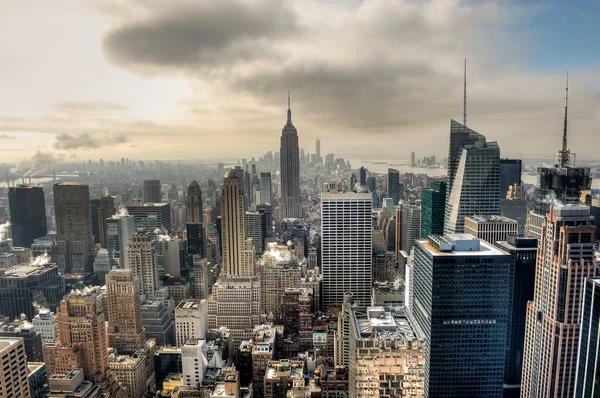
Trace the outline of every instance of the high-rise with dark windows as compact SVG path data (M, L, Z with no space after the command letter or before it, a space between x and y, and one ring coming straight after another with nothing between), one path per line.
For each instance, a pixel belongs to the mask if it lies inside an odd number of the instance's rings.
M430 236L428 240L421 240L416 243L414 253L411 308L417 329L424 334L426 342L425 397L502 397L506 349L509 325L510 292L512 288L510 281L512 262L510 255L479 239L466 234L453 234L444 236Z
M388 197L392 198L394 205L397 205L402 194L401 190L400 175L398 170L390 168L388 168L388 177L387 181L388 187Z
M518 159L500 159L500 198L504 199L510 186L515 185L521 185L522 164L522 160Z
M143 203L161 203L161 185L159 180L143 180Z
M447 183L443 182L431 182L430 187L422 190L421 195L421 238L427 238L431 235L442 235L444 231L444 219Z
M600 278L588 278L585 280L583 296L582 311L581 330L578 354L578 361L575 388L575 397L582 398L591 398L600 396L600 342L598 338L600 330Z
M47 227L44 194L42 187L33 187L24 185L20 185L16 187L10 187L8 192L11 222L11 229L13 240L13 245L17 247L31 247L34 239L45 236L47 232Z

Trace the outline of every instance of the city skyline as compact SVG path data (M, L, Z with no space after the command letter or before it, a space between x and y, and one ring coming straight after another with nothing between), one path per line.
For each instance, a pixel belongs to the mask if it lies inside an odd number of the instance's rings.
M5 95L0 101L0 143L6 163L17 163L32 156L37 151L50 151L58 158L157 158L175 150L182 158L247 157L263 148L277 148L278 132L287 89L291 91L301 134L299 147L310 148L318 136L326 153L330 147L348 157L396 154L392 147L409 142L418 153L431 152L430 143L446 137L449 118L462 119L463 60L467 57L468 71L469 125L500 143L505 157L546 156L560 145L563 76L569 69L571 90L570 148L582 158L596 157L593 144L599 102L596 64L593 21L600 9L590 1L575 7L552 3L402 1L330 2L267 0L256 1L184 2L167 14L160 3L115 2L104 0L95 2L66 1L53 7L26 2L8 8L3 29L29 41L26 49L12 43L0 44L7 54ZM37 29L31 32L16 23L25 13ZM27 73L37 63L32 53L44 59L45 68ZM240 153L232 153L227 142L242 142ZM66 30L62 35L55 32L56 22ZM568 29L575 24L582 33L577 35ZM579 56L584 45L588 45L585 60ZM359 36L346 37L347 31L355 31ZM316 40L320 44L317 51L311 47Z

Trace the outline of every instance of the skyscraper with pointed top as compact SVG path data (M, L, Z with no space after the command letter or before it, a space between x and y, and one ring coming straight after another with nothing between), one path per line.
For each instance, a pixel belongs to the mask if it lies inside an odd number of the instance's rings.
M558 153L558 163L551 167L538 167L539 179L539 187L536 191L535 196L534 210L529 214L526 229L526 234L533 236L540 240L543 221L549 212L552 205L560 203L567 204L579 204L581 191L590 189L592 180L590 174L590 168L586 167L575 167L574 160L567 144L568 88L568 74L565 91L565 109L563 129L562 146Z
M297 130L292 123L290 101L290 97L288 92L288 99L287 122L283 128L281 137L280 158L281 186L280 213L283 218L298 218L301 216L300 183L300 172L299 149Z

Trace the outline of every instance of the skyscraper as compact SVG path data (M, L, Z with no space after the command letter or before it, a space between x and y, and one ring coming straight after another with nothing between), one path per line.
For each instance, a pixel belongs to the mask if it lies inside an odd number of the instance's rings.
M83 290L75 290L68 294L61 302L60 308L56 316L58 327L58 341L54 344L48 344L44 346L44 360L47 364L49 373L63 373L79 367L83 369L86 379L95 383L101 383L106 379L108 362L107 339L104 318L101 308L100 299L100 289L96 287Z
M595 277L585 279L583 300L582 307L582 316L580 337L578 353L578 361L574 397L585 398L597 397L600 391L600 381L598 377L598 366L600 363L600 354L598 337L600 332L600 278Z
M316 139L315 142L316 157L318 162L321 162L321 146L320 139Z
M473 144L463 145L459 155L454 155L454 143L465 137L459 134L458 138L454 136L455 132L451 132L451 155L450 164L453 168L456 164L456 170L449 170L450 178L450 191L446 205L444 225L445 233L462 233L464 229L464 217L476 214L501 214L500 197L499 193L500 187L500 150L497 142L487 142L484 136L467 129L468 138L477 136L478 140ZM453 129L457 123L452 120ZM458 162L451 156L458 156Z
M44 193L41 187L34 187L21 185L16 187L10 187L8 193L11 222L11 229L13 241L13 245L17 247L31 247L34 239L45 236L47 232L47 228L45 206Z
M421 191L421 237L425 239L432 235L443 235L444 229L444 219L446 196L446 192L447 184L443 182L434 182L436 181L430 183L430 187L426 188Z
M388 197L392 198L394 205L398 205L399 201L401 197L401 190L400 175L398 170L392 168L388 168L387 182L388 186Z
M114 206L114 198L105 192L100 198L91 200L90 205L92 221L92 231L94 238L94 242L100 244L102 248L107 248L107 224L105 220L115 214L116 210Z
M89 186L74 182L65 182L54 185L54 202L56 221L56 240L57 250L56 259L59 272L64 273L81 273L92 270L92 256L93 240L91 223Z
M562 146L558 153L558 163L553 167L538 167L539 179L539 186L536 190L534 207L533 211L529 213L526 229L526 233L540 240L544 237L541 234L542 227L546 214L550 212L550 208L555 201L555 199L564 204L578 204L580 199L581 191L590 189L592 180L590 174L590 168L586 167L575 167L571 162L571 153L567 145L568 80L567 80Z
M585 206L575 205L555 205L547 215L542 227L542 240L539 245L537 260L534 299L528 302L526 325L521 397L548 397L573 397L577 366L577 350L580 332L581 312L584 290L582 289L585 278L598 276L597 261L593 252L593 240L595 229L589 208Z
M135 231L134 226L134 217L129 215L117 214L106 220L107 226L107 248L109 259L109 269L115 268L124 269L128 268L128 259L126 251L128 243L130 240L132 235Z
M401 227L400 229L401 233L401 250L402 250L409 254L416 241L421 238L421 214L422 210L420 206L416 205L409 205L407 204L402 206Z
M417 329L424 334L426 342L426 365L425 396L436 397L502 397L504 371L509 322L511 258L508 254L483 241L466 234L453 234L444 236L431 236L426 240L418 241L415 247L413 272L412 311Z
M509 236L514 236L518 234L518 223L514 220L500 216L484 216L475 215L465 217L465 221L464 232L478 238L486 241L489 243L494 244L498 241L506 241Z
M151 238L155 238L157 229L169 232L171 229L171 218L170 203L146 203L142 205L130 205L126 207L129 214L133 216L135 229L145 229Z
M253 244L252 239L246 239L244 201L244 194L239 178L228 175L224 178L221 196L221 229L223 273L232 276L245 276L250 277L255 275L254 264Z
M255 251L257 255L262 255L264 248L264 244L266 237L266 214L255 211L249 211L245 213L246 221L246 234L247 238L252 238Z
M361 167L359 171L359 182L361 186L367 186L367 171L365 167Z
M272 189L271 172L264 172L260 174L260 204L264 204L271 205L272 201Z
M281 199L279 205L281 209L282 218L298 218L301 216L300 177L299 151L297 130L292 123L289 95L288 100L287 122L282 131L280 153L281 187Z
M512 284L512 298L510 332L510 338L507 348L507 357L504 380L505 396L517 396L520 389L522 369L527 304L534 296L536 260L538 243L536 239L520 236L509 236L507 241L494 242L498 247L511 255L513 259Z
M370 296L372 284L372 242L371 209L372 201L371 192L363 193L330 191L321 193L322 265L323 272L322 295L323 309L342 304L345 293L352 292L355 301L363 305L370 303Z
M161 203L161 185L159 180L143 180L143 203Z
M154 240L150 240L149 235L141 230L132 234L127 250L127 258L128 266L134 273L141 283L141 289L142 293L148 296L152 296L159 286L158 277L158 269L156 261L156 247L163 243Z
M204 222L203 218L204 214L202 198L202 193L197 182L195 180L188 186L187 199L187 225L186 223L187 237L188 253L193 254L198 254L202 256L206 256L205 249L205 235Z
M449 180L447 193L451 192L456 174L458 170L461 158L462 150L465 146L475 145L476 141L485 140L485 137L464 125L454 120L451 120L451 125L450 140L448 160L448 174Z
M522 164L522 160L518 159L500 159L500 198L504 199L510 186L515 185L521 185Z
M7 398L30 398L31 396L28 379L29 372L27 366L27 359L25 353L24 343L22 338L0 338L0 396Z
M518 222L518 235L524 235L527 222L527 201L524 186L520 185L513 185L510 186L506 195L506 198L501 201L502 215Z
M125 270L112 269L106 276L106 286L108 317L108 338L109 346L116 349L119 354L132 354L137 350L141 349L146 340L145 330L142 326L141 307L141 298L142 290L140 281L131 269Z

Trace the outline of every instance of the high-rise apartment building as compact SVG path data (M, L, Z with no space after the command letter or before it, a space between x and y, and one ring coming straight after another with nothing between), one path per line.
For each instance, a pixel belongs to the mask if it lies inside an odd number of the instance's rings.
M447 183L443 182L434 182L436 181L430 183L430 187L426 188L421 191L421 237L425 239L432 235L443 235L444 229L444 221Z
M477 238L485 240L489 243L494 244L498 241L506 241L509 236L514 236L518 234L518 225L517 221L505 217L493 215L487 216L474 215L472 216L466 216L464 223L464 232Z
M27 366L27 362L23 340L20 338L0 338L0 396L4 398L30 398L31 396L28 379L29 372Z
M10 187L8 193L11 223L11 228L13 243L14 247L25 247L29 248L33 243L34 239L44 237L47 232L47 226L44 195L42 187L33 187L24 185L20 185L16 187Z
M53 310L57 308L65 292L65 286L63 278L60 276L56 264L46 264L24 263L5 270L0 270L0 314L13 318L18 317L22 314L26 314L28 319L33 319L37 311L34 305L41 305Z
M134 217L134 225L135 229L145 229L151 238L155 238L157 229L169 232L171 229L171 218L170 203L146 203L142 205L129 205L126 207L129 214Z
M91 200L90 205L92 232L94 239L94 243L99 244L103 248L107 248L107 219L115 214L116 210L114 204L114 198L107 193L105 193L100 198Z
M92 257L93 241L91 221L89 187L76 182L65 182L54 185L54 203L56 222L56 244L57 248L56 261L60 273L83 273L92 270Z
M402 192L402 186L400 182L400 174L398 170L392 168L388 168L387 179L388 197L392 198L393 204L398 205Z
M595 229L588 207L579 205L555 205L547 215L542 227L542 239L539 244L537 260L534 299L528 302L526 325L521 397L572 397L574 393L575 379L577 368L577 349L579 341L585 278L598 276L598 263L593 251Z
M451 182L446 207L444 225L445 233L462 233L464 229L464 217L476 214L501 214L500 197L500 171L499 167L500 155L500 150L497 142L486 142L485 136L475 133L479 138L474 144L464 145L460 150L459 158L457 163L452 159L454 132L451 132L451 165L457 164L455 171L449 169L449 173L454 172L454 175L450 174Z
M288 101L287 122L282 130L280 151L281 191L280 203L279 204L282 218L301 218L300 169L298 135L295 127L292 123L290 103L288 94Z
M422 210L421 206L404 204L402 207L401 226L401 249L407 253L409 253L417 240L421 238L421 222Z
M505 198L507 193L510 186L515 185L521 185L522 164L522 160L518 159L500 159L500 198L503 199Z
M146 232L139 232L133 233L127 247L127 258L128 266L134 273L141 283L141 293L151 297L159 286L156 249L157 245L162 245L162 242L151 240Z
M349 374L349 397L355 398L364 397L425 397L424 391L425 371L425 341L417 335L403 311L399 308L379 307L350 307L349 336L349 360L351 364Z
M583 290L582 313L580 339L578 350L578 361L575 385L575 391L574 396L580 398L588 398L597 397L600 392L600 381L598 377L600 359L599 340L598 340L600 324L600 278L594 277L585 279Z
M512 261L511 256L486 242L466 234L453 234L444 236L431 236L426 240L419 240L415 246L412 275L412 303L409 303L416 328L426 338L426 353L425 396L436 397L502 397L507 339L508 339Z
M141 349L146 340L145 330L142 326L141 307L141 298L142 290L140 281L131 269L123 270L113 269L106 276L106 287L108 318L108 341L111 348L117 349L118 353L123 354L131 355L137 350Z
M162 198L161 189L161 185L159 180L143 180L143 203L160 203Z
M109 269L115 267L120 269L124 269L128 268L128 257L126 253L127 246L135 230L134 227L134 216L118 214L106 220L107 226L107 243L106 247L108 252L109 260Z
M76 368L82 368L86 379L95 383L101 383L106 379L108 364L107 340L104 315L102 311L100 288L96 287L82 290L75 290L68 294L61 302L60 308L56 316L58 327L58 339L55 343L44 346L44 358L50 374L59 373L65 373Z
M251 277L255 275L254 264L254 248L252 239L246 239L246 227L244 205L244 194L240 179L229 175L224 178L221 196L221 231L223 271L226 275Z
M273 201L271 172L262 172L260 175L260 204L264 204L271 205Z
M507 348L507 357L504 382L505 396L518 396L521 382L523 355L525 335L526 313L528 301L533 300L534 292L537 251L538 243L536 239L522 236L508 236L506 241L494 242L498 247L511 255L513 259L512 286L512 296L510 331L510 338Z
M321 240L323 280L322 289L322 302L324 310L331 306L338 306L342 304L345 293L352 292L355 302L362 304L370 304L370 293L372 285L372 241L371 210L372 198L371 193L363 193L331 191L321 193L321 226L322 236Z

